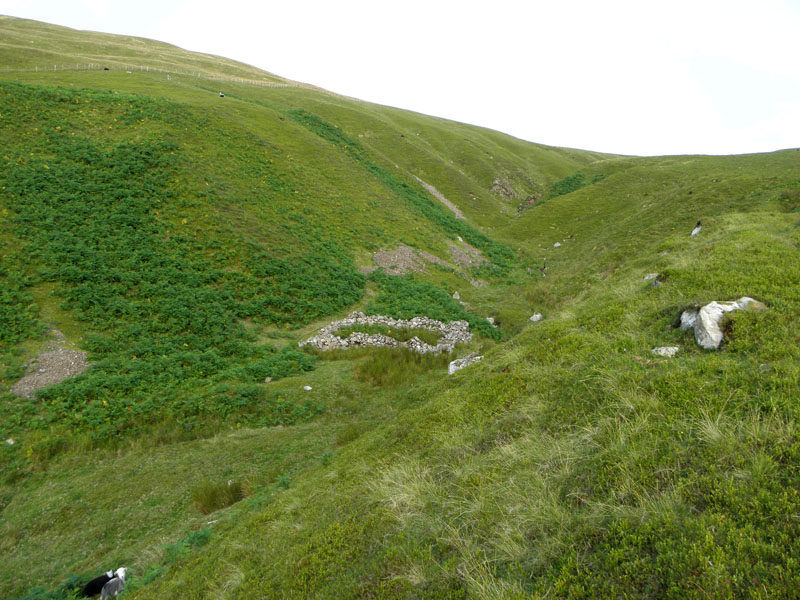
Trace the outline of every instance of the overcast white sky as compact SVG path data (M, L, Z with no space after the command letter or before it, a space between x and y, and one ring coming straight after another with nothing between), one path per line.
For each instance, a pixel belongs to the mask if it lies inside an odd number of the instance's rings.
M725 154L767 151L800 146L800 0L672 0L658 3L645 0L405 0L401 2L355 0L0 0L0 13L76 28L146 37L245 62L271 72L357 98L493 128L534 142L602 151L645 155L691 153Z

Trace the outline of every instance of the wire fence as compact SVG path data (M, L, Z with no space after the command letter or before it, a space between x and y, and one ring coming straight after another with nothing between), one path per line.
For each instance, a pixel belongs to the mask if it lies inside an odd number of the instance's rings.
M174 75L181 76L195 77L206 80L236 83L266 87L282 88L297 87L310 88L314 86L298 83L287 83L271 82L255 79L242 78L210 74L199 71L187 71L164 69L148 66L124 64L72 63L70 64L54 64L50 66L35 66L31 68L13 68L9 66L5 66L5 72L42 72L108 70L124 70L128 73L139 72L160 73L170 77Z

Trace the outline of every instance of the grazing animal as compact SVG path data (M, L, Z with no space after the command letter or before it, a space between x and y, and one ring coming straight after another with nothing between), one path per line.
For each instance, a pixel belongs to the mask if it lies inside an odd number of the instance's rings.
M695 227L691 232L691 236L695 236L699 234L702 228L700 219L698 221Z
M115 573L113 578L108 581L103 587L101 593L101 600L107 600L110 598L115 598L123 590L125 582L126 568L119 568Z
M220 91L219 97L225 97L225 94L221 92Z
M114 577L114 572L110 570L93 579L86 584L82 590L82 595L86 597L91 597L101 593L104 586L107 583Z

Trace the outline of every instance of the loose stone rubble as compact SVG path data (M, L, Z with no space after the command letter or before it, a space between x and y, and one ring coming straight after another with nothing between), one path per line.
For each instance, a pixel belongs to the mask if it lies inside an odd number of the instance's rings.
M680 318L680 327L682 331L694 328L695 338L698 344L705 349L718 349L723 339L723 333L720 326L724 313L739 310L752 310L761 311L767 309L764 304L749 297L743 297L736 301L730 302L720 302L714 301L700 308L692 308L682 311Z
M453 361L449 363L448 368L448 374L451 375L460 370L478 361L482 360L483 356L478 356L473 353L467 356Z
M467 321L460 320L447 323L425 317L417 317L407 320L403 320L377 315L368 316L361 312L354 312L344 319L332 322L311 338L298 344L301 348L308 345L324 351L357 347L404 347L421 354L451 352L456 344L469 342L472 338ZM345 339L334 334L338 329L351 327L357 325L382 325L389 329L418 328L430 330L440 333L439 342L434 347L416 337L402 343L387 335L353 332Z
M83 373L89 366L86 352L68 348L64 334L55 328L49 332L50 338L36 358L28 364L25 375L11 387L10 392L15 395L24 398L34 398L37 391L41 390Z

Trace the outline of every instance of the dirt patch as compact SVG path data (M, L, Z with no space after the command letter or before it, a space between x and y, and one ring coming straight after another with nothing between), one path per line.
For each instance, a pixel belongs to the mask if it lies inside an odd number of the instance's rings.
M373 254L373 260L378 267L359 267L362 273L367 274L381 267L388 275L404 275L408 273L427 273L426 265L435 264L444 268L453 270L460 276L469 281L472 286L477 287L488 285L485 281L471 278L467 271L472 266L477 266L489 261L482 257L481 251L464 242L464 250L452 244L450 250L456 264L451 263L425 251L413 249L402 244L395 251L388 251L382 250Z
M386 251L382 250L373 254L373 260L377 266L383 269L390 275L404 275L410 272L425 272L425 263L412 248L401 244L395 251Z
M56 329L49 331L53 337L36 357L28 364L26 374L9 390L13 394L25 398L33 398L36 391L46 388L78 375L86 370L90 364L86 361L87 353L77 350L66 348L64 335Z
M436 256L426 252L420 250L416 253L426 261L430 263L436 264L445 268L452 269L456 269L455 265L452 264Z
M420 179L421 178L415 176L415 179L422 184L423 187L432 195L453 212L457 219L467 220L465 216L455 204L450 201L440 192L433 186Z
M449 247L453 261L460 267L464 269L469 269L490 262L482 256L481 251L465 242L460 246L451 243Z

